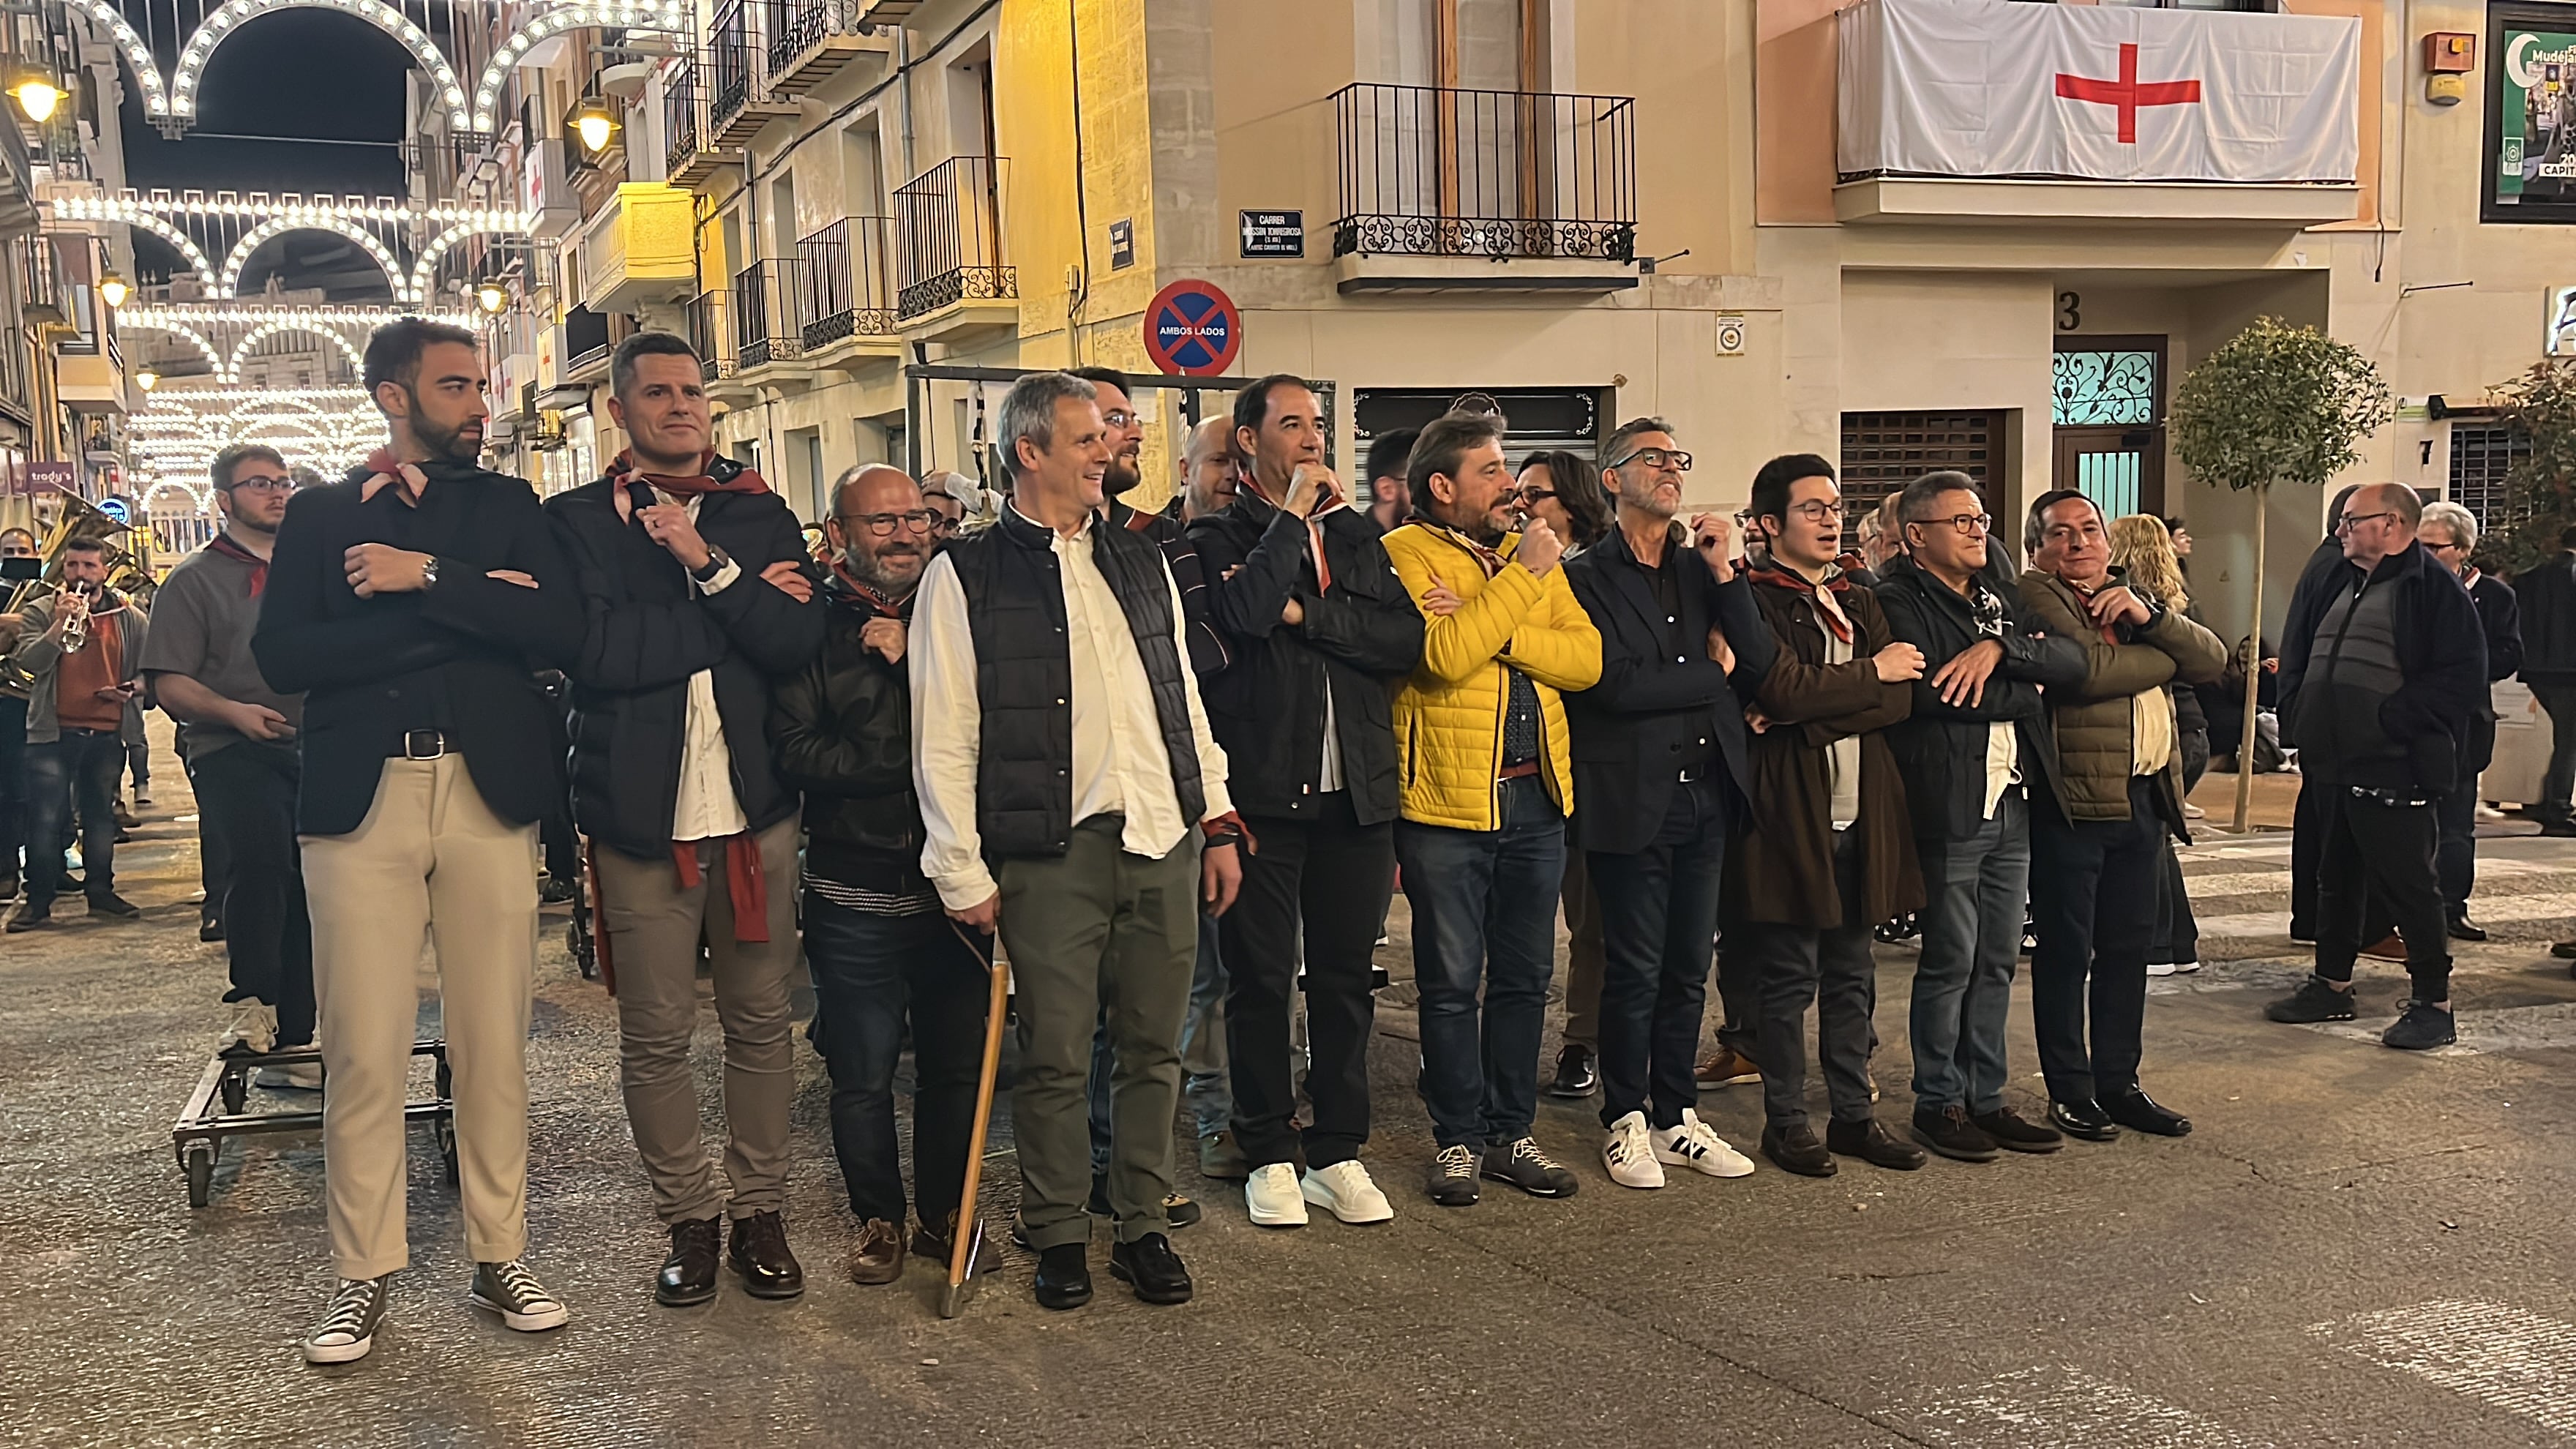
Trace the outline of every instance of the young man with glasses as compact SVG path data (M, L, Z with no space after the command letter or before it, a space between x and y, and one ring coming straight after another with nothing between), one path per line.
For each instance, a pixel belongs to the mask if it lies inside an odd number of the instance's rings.
M2405 944L2413 993L2381 1040L2390 1047L2422 1051L2455 1041L2447 931L2438 874L2436 802L2455 792L2475 793L2475 773L2467 769L2473 720L2489 697L2485 629L2460 576L2416 540L2424 508L2412 489L2393 483L2356 488L2335 521L2347 564L2320 615L2293 619L2282 641L2281 690L2285 742L2297 746L2305 784L2322 790L2315 973L2296 993L2267 1007L2270 1019L2295 1024L2351 1019L2356 1015L2353 970L2370 895L2385 903Z
M676 1308L714 1299L720 1250L755 1298L795 1298L804 1281L783 1229L795 1071L789 996L797 967L798 792L779 775L766 732L772 689L808 665L823 643L824 619L796 518L755 472L716 454L700 359L674 334L644 331L623 341L612 360L610 416L630 437L603 477L546 503L581 591L587 625L572 681L573 818L590 840L607 957L615 964L623 1094L631 1128L671 1246L654 1283L656 1301ZM728 1138L721 1183L703 1147L691 1041L698 1017L697 970L703 941L724 1041L723 1099Z
M2417 538L2439 563L2458 574L2476 606L2486 641L2488 684L2510 677L2521 667L2524 653L2517 595L2503 580L2483 572L2471 561L2479 538L2477 520L2464 506L2446 501L2426 505ZM2472 716L2462 772L2466 787L2446 793L2436 807L2440 828L2439 877L2452 939L2486 941L2489 934L2466 915L2475 876L2474 830L2479 799L2476 778L2492 762L2497 724L2490 695Z
M142 663L156 703L186 727L180 734L206 834L219 839L230 863L224 900L210 904L225 922L234 1015L221 1050L250 1056L312 1043L315 1023L311 932L294 816L301 766L296 740L304 701L270 688L250 650L279 528L296 487L280 454L262 444L224 448L209 464L210 481L226 527L207 546L176 564L155 596L154 624ZM321 1086L320 1068L309 1064L270 1069L264 1084L312 1089Z
M2073 690L2084 681L2084 656L2073 640L2042 635L2021 622L2018 594L1990 577L1992 521L1971 478L1942 470L1914 479L1896 498L1903 550L1882 569L1876 595L1894 636L1922 650L1926 673L1912 684L1912 713L1888 734L1903 775L1926 889L1909 1021L1915 1076L1914 1140L1937 1154L1968 1162L1993 1161L2002 1149L2048 1153L2063 1145L2060 1132L2022 1119L2005 1103L2007 1019L2031 870L2029 781L2045 782L2055 760L2044 690Z

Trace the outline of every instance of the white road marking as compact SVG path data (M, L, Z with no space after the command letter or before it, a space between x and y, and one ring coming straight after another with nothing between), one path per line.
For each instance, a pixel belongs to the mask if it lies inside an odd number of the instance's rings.
M1918 1410L1911 1422L1936 1441L1992 1449L2259 1449L2260 1442L2243 1437L2198 1414L2146 1394L2063 1367L2037 1367L2008 1373L1950 1394Z
M2417 1375L2430 1382L2563 1433L2576 1434L2576 1325L2491 1301L2435 1301L2313 1326L2310 1332L2358 1356Z
M2473 897L2471 913L2482 924L2539 921L2576 916L2576 894L2550 893L2507 897ZM2289 919L2286 905L2282 910L2198 917L2200 936L2227 939L2286 939Z
M2278 869L2185 874L2186 889L2195 901L2220 897L2277 894L2285 896L2290 889L2290 872L2286 868ZM2541 876L2576 876L2576 860L2565 864L2506 859L2487 859L2479 862L2478 879L2482 886L2501 879L2524 879ZM2472 900L2477 913L2483 914L2490 896L2473 893Z

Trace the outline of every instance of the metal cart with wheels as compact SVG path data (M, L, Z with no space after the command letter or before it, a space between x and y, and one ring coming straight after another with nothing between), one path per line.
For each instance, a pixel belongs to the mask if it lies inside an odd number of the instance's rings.
M321 1065L319 1048L304 1046L256 1055L214 1055L177 1120L172 1135L174 1151L185 1178L191 1208L208 1206L215 1168L226 1138L249 1134L319 1131L324 1116L319 1109L253 1113L246 1110L249 1086L255 1073L264 1066ZM453 1115L451 1076L443 1038L416 1040L411 1054L433 1059L434 1089L431 1098L405 1103L405 1123L427 1121L442 1157L445 1179L452 1188L459 1182Z

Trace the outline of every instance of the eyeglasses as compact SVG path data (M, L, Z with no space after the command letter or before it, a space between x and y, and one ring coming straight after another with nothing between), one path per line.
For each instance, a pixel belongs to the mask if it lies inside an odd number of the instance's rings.
M227 491L276 492L294 492L298 486L291 477L253 475L234 478Z
M1131 411L1121 410L1114 410L1103 413L1103 422L1112 429L1123 430L1137 421L1137 415Z
M2457 541L2434 543L2427 542L2425 545L2429 550L2446 552L2451 551L2467 551L2467 546Z
M914 510L897 513L880 513L840 516L845 528L854 524L864 526L871 535L878 537L890 536L900 527L909 530L929 531L945 521L943 516L931 510Z
M1558 491L1531 486L1518 489L1518 495L1523 502L1533 504L1542 500L1555 499L1561 496Z
M953 534L959 530L962 520L950 517L943 513L933 512L929 527L934 534L944 536Z
M1822 500L1810 500L1791 506L1789 511L1808 520L1820 522L1829 518L1838 519L1846 515L1842 503Z
M2347 532L2357 528L2362 524L2373 520L2393 518L2400 516L2393 511L2383 511L2356 515L2342 515L2335 521L2334 530L2339 533Z
M1677 471L1689 472L1693 465L1693 456L1685 451L1648 447L1638 449L1605 466L1609 468L1623 467L1632 461L1641 463L1649 470L1660 470L1668 466Z
M1933 519L1911 520L1912 525L1929 528L1947 522L1958 534L1967 535L1991 533L1995 520L1988 514L1962 514L1943 519Z

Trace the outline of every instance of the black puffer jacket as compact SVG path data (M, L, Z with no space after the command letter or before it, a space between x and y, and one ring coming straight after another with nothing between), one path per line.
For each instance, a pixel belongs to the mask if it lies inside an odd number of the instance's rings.
M1886 732L1902 773L1917 838L1959 840L1975 833L1985 819L1986 759L1991 726L2005 721L2014 724L2023 777L2055 795L2056 742L2044 687L2071 693L2083 686L2088 660L2077 641L2048 635L2022 621L2020 593L1981 574L1977 584L1991 591L2001 610L2000 633L1982 633L1968 601L1908 558L1898 557L1882 569L1875 595L1895 639L1916 645L1924 655L1924 676L1912 684L1912 713ZM1976 704L1949 705L1929 681L1954 657L1990 637L2004 652Z
M909 677L905 662L890 662L860 642L867 623L882 616L908 620L909 598L890 611L849 588L835 575L825 585L825 642L812 664L776 685L767 730L777 770L787 783L803 792L808 872L815 877L890 894L920 894L930 889L919 868L924 835L912 767Z
M606 478L560 494L545 504L578 582L587 626L579 661L571 666L574 815L581 829L602 844L639 859L668 856L687 724L689 681L700 670L711 670L737 798L752 832L768 829L797 811L797 796L772 767L766 731L771 683L804 668L821 646L825 610L820 597L803 604L759 576L773 562L807 560L796 518L772 493L711 492L703 496L695 526L702 537L739 564L743 576L718 593L700 595L682 565L635 521L619 518Z

